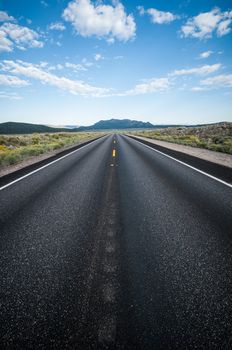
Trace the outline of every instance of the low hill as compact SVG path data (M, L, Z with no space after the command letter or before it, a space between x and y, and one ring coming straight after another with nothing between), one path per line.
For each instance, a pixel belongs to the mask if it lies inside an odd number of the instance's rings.
M101 120L98 122L89 127L87 128L89 129L94 130L117 129L121 129L140 128L152 128L156 127L152 124L148 122L145 122L127 119L121 119L123 120L115 119L111 119L109 120Z
M11 134L22 134L41 133L50 133L57 132L68 131L71 129L61 128L55 128L43 125L31 124L29 123L11 122L0 123L0 134L6 134L4 135Z

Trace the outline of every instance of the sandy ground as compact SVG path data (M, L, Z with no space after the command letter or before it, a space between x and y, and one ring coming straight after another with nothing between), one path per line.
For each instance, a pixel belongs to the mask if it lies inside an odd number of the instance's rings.
M165 141L153 140L149 138L142 137L136 136L138 139L142 139L148 141L153 144L159 145L166 148L181 152L187 154L218 164L231 168L232 168L232 155L224 153L217 152L200 148L193 147L167 142Z

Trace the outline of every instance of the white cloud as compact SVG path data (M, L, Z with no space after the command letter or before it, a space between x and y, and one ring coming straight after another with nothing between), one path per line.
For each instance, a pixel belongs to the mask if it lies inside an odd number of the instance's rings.
M169 75L173 76L190 75L205 75L210 74L218 70L221 66L221 64L219 63L211 65L204 65L200 67L193 68L187 69L176 70Z
M153 8L149 8L148 10L145 10L143 6L138 6L137 8L140 14L141 15L148 14L152 17L151 18L152 23L159 24L165 24L170 23L175 20L179 18L179 17L170 12L166 12L158 10Z
M152 9L148 9L147 12L151 17L151 19L153 23L162 24L166 24L171 22L178 18L178 17L173 14L169 12L166 12L160 11L156 9L150 8Z
M94 59L97 61L105 59L104 58L101 54L97 53L99 54L95 54Z
M110 44L116 39L120 41L127 41L135 36L136 26L134 19L132 15L127 15L122 4L118 1L113 1L113 6L109 5L104 5L100 2L95 4L88 0L74 0L69 3L63 14L63 18L67 21L71 22L77 33L78 34L85 37L92 36L96 36L99 38L105 38Z
M86 67L88 68L94 65L93 64L93 63L89 61L85 58L82 59L82 64Z
M191 91L198 92L204 91L208 90L204 87L201 87L198 86L191 88Z
M0 91L0 98L1 98L5 99L4 98L12 100L18 100L22 99L22 97L16 93L10 92Z
M2 70L10 72L11 74L15 74L38 80L42 83L49 85L54 86L60 89L65 90L75 95L92 96L98 97L106 95L110 90L93 86L77 80L72 80L64 77L60 77L56 75L46 71L39 66L41 65L36 65L18 60L16 61L4 60L0 66Z
M65 65L66 68L69 68L75 71L87 71L87 68L82 64L76 64L68 62L66 62Z
M30 84L26 81L19 78L15 76L8 75L2 74L0 74L0 85L3 85L15 87L20 87L29 85Z
M217 29L217 35L220 37L230 33L231 30L230 25L232 22L232 10L230 13L230 18L228 19L226 19L220 22Z
M48 7L48 3L43 0L40 1L42 2L40 2L42 6L47 7Z
M208 50L208 51L203 52L199 55L199 59L200 58L202 59L207 58L211 55L212 55L213 51Z
M75 63L67 62L60 64L60 63L53 65L49 65L48 62L41 62L35 66L39 68L44 68L48 71L51 72L49 71L61 70L67 68L74 71L74 72L83 71L87 71L89 67L90 67L94 64L93 63L88 61L85 59L84 60L83 58L82 63ZM1 63L0 65L1 67Z
M14 17L8 15L7 12L3 11L0 11L0 22L14 21Z
M138 10L140 15L143 16L145 13L146 12L143 6L137 6L137 10Z
M205 79L200 82L201 85L207 86L212 88L225 87L232 87L232 74L221 74L223 75L219 75Z
M186 24L181 27L181 33L182 37L190 37L202 39L211 38L214 32L215 32L218 37L228 34L231 30L230 26L232 22L232 11L227 11L223 12L218 8L214 8L209 12L201 13L198 15L187 20Z
M70 78L61 77L54 74L50 73L50 68L47 62L41 62L37 64L28 63L20 60L14 61L8 60L4 60L0 65L0 70L11 74L18 75L33 79L39 80L41 83L57 87L57 88L68 91L72 94L77 95L100 97L125 96L129 96L146 94L156 92L160 92L168 90L171 85L171 82L169 78L154 78L147 80L145 80L140 84L135 85L132 89L122 92L112 92L112 89L103 88L90 85L82 81L69 79ZM72 69L76 68L80 69L80 66L67 62L59 67L62 69L64 67ZM58 65L56 65L54 69L58 69Z
M0 28L0 52L3 51L7 52L11 52L13 49L13 42L7 38L7 34L3 31L1 30L1 26Z
M51 23L49 27L50 30L53 30L64 31L66 28L63 23L59 22L54 22L56 23Z
M41 36L35 31L26 27L18 25L19 24L9 23L4 23L4 24L0 26L0 50L8 52L13 51L14 46L22 50L24 50L28 47L33 48L40 48L44 46L43 42L38 40Z
M169 89L171 84L170 80L167 78L152 78L154 79L150 79L143 82L145 83L138 84L132 89L125 92L126 93L119 94L119 96L123 96L136 95L146 94L156 92L160 92L165 91Z

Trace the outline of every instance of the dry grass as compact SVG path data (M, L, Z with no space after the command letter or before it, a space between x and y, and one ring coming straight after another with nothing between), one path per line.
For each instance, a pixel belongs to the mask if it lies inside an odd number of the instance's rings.
M160 129L151 130L145 131L131 132L131 134L144 137L180 144L207 149L211 150L225 153L232 154L232 123L220 123L222 124L211 125L199 127L184 127Z
M90 132L68 133L62 132L64 133L54 133L36 134L11 136L0 135L0 167L2 167L18 163L31 157L36 156L56 150L79 143L79 142L88 140L102 135L101 133Z

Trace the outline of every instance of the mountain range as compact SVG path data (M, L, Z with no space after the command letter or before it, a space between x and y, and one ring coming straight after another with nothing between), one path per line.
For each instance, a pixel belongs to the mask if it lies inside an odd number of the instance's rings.
M119 129L134 129L153 128L157 127L148 122L145 122L127 119L120 120L118 119L111 119L109 120L101 120L93 125L87 126L74 127L74 126L59 127L35 124L16 122L10 122L0 123L0 134L26 134L35 133L69 132L88 131L92 131L96 130L98 131L102 130Z
M67 125L63 127L52 126L36 124L25 123L17 122L8 122L0 123L0 134L20 134L43 133L68 132L91 131L117 130L134 129L152 129L156 128L179 127L184 127L204 126L208 124L190 125L178 125L174 124L166 125L154 125L149 122L138 121L134 120L126 119L110 119L108 120L101 120L93 125L87 126L83 126L77 127L73 125Z

